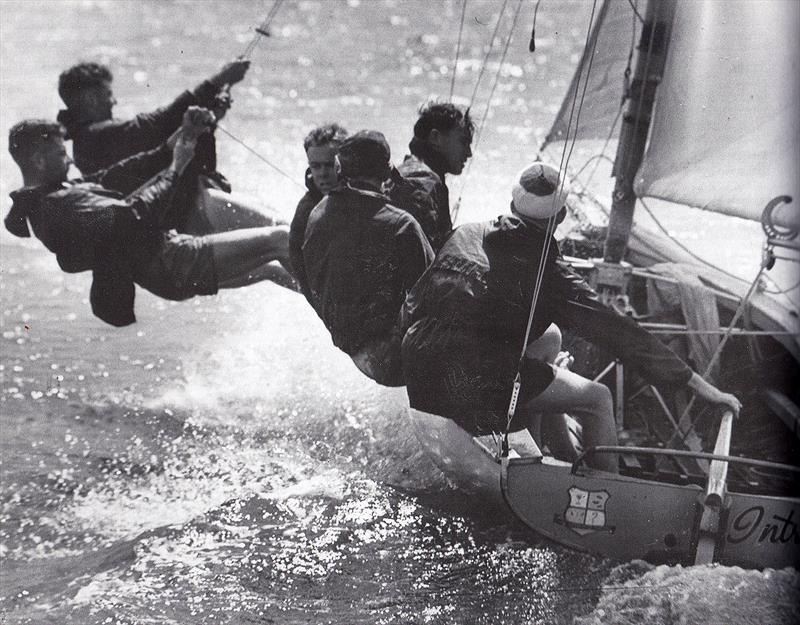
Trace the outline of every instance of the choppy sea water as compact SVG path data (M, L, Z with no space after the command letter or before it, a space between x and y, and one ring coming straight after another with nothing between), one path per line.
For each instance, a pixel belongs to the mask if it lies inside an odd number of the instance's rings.
M455 492L418 446L405 415L405 394L371 384L332 346L320 322L301 298L268 283L174 305L138 291L136 325L116 330L92 318L88 305L89 276L63 274L37 241L22 241L0 233L1 350L0 623L581 623L797 623L800 582L795 571L751 571L722 567L663 567L603 560L547 544L507 515ZM385 132L398 158L404 150L419 102L448 94L461 2L287 0L276 17L270 38L258 43L249 77L234 90L235 104L224 126L299 182L303 173L302 135L317 122L340 119L348 128L375 127ZM0 116L4 130L23 117L53 117L60 106L55 89L58 72L78 59L99 59L113 66L120 117L156 107L244 50L272 2L140 2L88 1L0 2ZM559 103L580 50L590 8L588 2L545 2L540 7L536 56L526 53L532 6L526 6L498 82L496 101L464 191L463 218L486 219L505 210L509 175L534 154ZM219 141L220 168L238 189L258 196L288 218L302 190L223 136ZM501 3L470 0L456 85L456 97L468 101ZM19 184L16 168L3 149L0 185L3 197ZM497 45L485 78L497 69ZM488 87L475 100L481 114Z

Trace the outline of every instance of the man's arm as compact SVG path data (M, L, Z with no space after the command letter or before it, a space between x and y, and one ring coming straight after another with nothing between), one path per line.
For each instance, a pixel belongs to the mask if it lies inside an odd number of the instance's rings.
M60 246L63 242L72 247L81 246L90 249L107 244L128 243L143 231L159 229L171 203L176 181L192 159L198 136L204 132L213 118L209 112L195 107L187 111L182 129L176 139L169 167L125 199L111 197L100 190L82 188L81 185L46 197L43 204L48 233L47 238Z
M686 385L692 376L692 370L677 355L656 337L639 326L632 318L621 315L601 303L598 296L578 273L563 261L557 261L553 270L545 280L549 282L542 291L544 297L550 298L545 304L556 309L556 318L583 338L603 348L633 367L649 382L675 389Z
M435 255L432 248L420 226L414 218L407 216L402 222L397 232L398 251L401 267L403 286L406 292L410 291L425 271L432 263Z
M289 240L289 259L294 277L297 281L303 294L309 299L310 295L302 250L306 227L311 213L319 202L317 194L309 191L300 199L290 225Z
M562 261L558 261L554 278L559 292L552 301L559 309L559 318L581 337L608 350L627 364L631 364L646 380L656 385L664 385L674 389L687 385L706 401L727 405L738 415L742 403L734 396L721 391L704 380L653 334L646 331L631 318L618 313L600 303L596 294L581 277Z
M128 196L164 169L168 168L172 160L172 148L165 143L156 148L131 156L104 169L84 177L84 181L97 183L108 189L117 191Z
M218 72L191 91L185 91L168 105L147 113L142 113L129 120L106 120L76 130L73 137L76 164L82 171L91 173L135 154L153 149L168 140L170 136L181 125L184 113L192 105L211 109L216 106L216 97L225 86L240 81L249 67L249 61L238 60L227 64Z

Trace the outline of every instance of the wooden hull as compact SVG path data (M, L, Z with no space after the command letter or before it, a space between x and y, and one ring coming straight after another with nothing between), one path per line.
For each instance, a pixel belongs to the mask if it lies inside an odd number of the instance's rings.
M472 496L505 502L516 516L538 533L567 547L620 559L644 559L655 562L693 564L702 509L703 489L695 485L678 485L609 474L585 468L573 475L571 465L545 456L513 452L501 462L492 448L471 436L448 419L411 409L411 418L420 442L452 483ZM724 527L715 549L715 560L723 564L755 568L800 567L800 499L733 493L728 493L722 521Z
M574 475L570 465L521 459L503 460L501 472L503 493L513 512L531 528L557 542L573 548L621 559L644 559L657 562L694 563L704 491L699 486L667 484L586 470ZM723 564L754 568L780 568L800 565L800 499L729 493L726 501L727 509L723 516L723 528L715 549L714 560Z

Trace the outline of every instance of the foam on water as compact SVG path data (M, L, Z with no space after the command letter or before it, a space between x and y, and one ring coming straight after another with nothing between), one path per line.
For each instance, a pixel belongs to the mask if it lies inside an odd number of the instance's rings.
M656 625L678 625L698 623L709 625L747 624L758 625L790 625L800 622L800 577L794 569L755 571L736 567L698 566L688 568L662 566L654 567L642 562L636 562L616 568L604 583L603 593L592 615L576 619L576 625L627 625L633 623L646 623Z
M454 492L414 439L402 389L382 389L361 376L347 357L335 349L317 316L299 296L267 284L178 304L161 301L138 289L136 326L115 330L92 318L87 301L89 275L64 275L37 241L14 241L1 232L3 458L0 491L1 617L7 623L366 623L566 624L585 614L582 623L775 623L796 621L797 573L625 565L607 573L616 564L546 544L501 511L467 512L463 494ZM329 119L384 129L398 159L408 141L416 107L429 96L448 92L447 60L457 37L461 2L411 3L392 0L339 3L322 1L286 2L279 29L256 54L246 83L235 89L236 104L224 125L302 182L302 136L311 126ZM154 108L240 52L254 24L252 1L221 3L5 2L0 13L4 128L25 116L52 116L59 106L53 82L65 64L91 56L113 64L120 116ZM498 85L496 113L482 140L464 196L462 220L487 219L505 210L509 177L531 157L564 90L585 28L584 3L543 3L537 27L546 57L512 45ZM220 166L239 191L252 193L287 217L303 190L259 163L244 147L221 136ZM497 2L471 0L454 98L463 103L473 87L497 11ZM4 150L0 155L0 191L7 193L18 184L15 167ZM454 200L463 181L452 181Z

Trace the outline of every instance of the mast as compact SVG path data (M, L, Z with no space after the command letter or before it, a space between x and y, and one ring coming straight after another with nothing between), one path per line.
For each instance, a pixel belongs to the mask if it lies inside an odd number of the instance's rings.
M636 199L633 188L635 176L643 159L657 86L663 73L675 7L675 0L648 0L638 50L638 55L630 90L628 105L624 116L612 175L616 178L607 235L604 250L604 262L609 263L620 263L626 250L631 230Z

